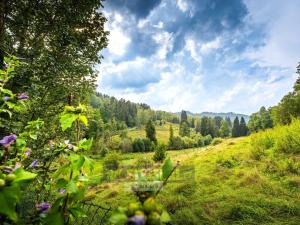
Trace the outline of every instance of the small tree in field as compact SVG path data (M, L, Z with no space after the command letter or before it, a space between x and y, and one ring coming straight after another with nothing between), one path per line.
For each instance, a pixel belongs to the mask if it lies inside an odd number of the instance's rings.
M147 138L148 138L153 142L156 144L157 143L156 132L154 124L153 125L152 120L149 120L146 125L145 129Z
M161 162L165 159L166 155L166 150L167 148L165 144L160 144L162 143L158 144L155 150L155 152L153 156L153 160L156 162Z
M223 120L221 124L220 132L220 136L224 138L225 137L229 137L230 135L230 127L227 121L225 120Z

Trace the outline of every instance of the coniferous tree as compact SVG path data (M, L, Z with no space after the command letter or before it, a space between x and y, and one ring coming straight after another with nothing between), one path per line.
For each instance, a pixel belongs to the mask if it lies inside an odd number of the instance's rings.
M230 118L231 117L226 117L225 121L226 120L227 121L230 128L231 130L232 126L232 122Z
M201 135L205 136L209 134L209 118L205 116L201 118L200 127L200 131Z
M187 121L188 117L187 116L187 112L183 110L182 109L181 116L181 122L186 121Z
M234 120L232 130L232 137L239 137L240 135L240 130L239 119L236 115L236 118Z
M248 129L245 121L243 117L241 117L239 128L239 136L246 136L248 132Z
M146 133L146 137L150 139L150 140L156 144L157 142L156 136L156 132L154 124L153 125L152 120L149 120L147 124L146 125L145 129Z
M201 133L201 126L200 121L198 118L196 121L195 129L196 133Z

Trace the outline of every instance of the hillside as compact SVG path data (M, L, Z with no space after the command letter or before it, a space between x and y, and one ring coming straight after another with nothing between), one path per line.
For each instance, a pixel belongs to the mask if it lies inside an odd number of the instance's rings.
M204 116L213 118L214 117L219 116L223 118L224 119L228 117L233 121L234 120L236 116L240 119L243 116L247 123L248 122L250 117L248 116L250 115L236 113L232 112L222 113L221 111L220 113L216 112L207 112L195 113L188 111L187 110L187 114L191 116L195 116L202 117ZM178 115L179 115L182 113L180 112L175 113Z
M172 217L172 224L180 225L193 224L290 224L300 224L300 177L280 166L288 157L275 156L258 160L253 156L250 143L250 137L245 138L229 139L218 145L202 148L168 152L168 156L174 161L180 161L180 167L169 183L159 196L159 200L166 206ZM92 193L97 193L98 202L110 204L114 207L125 205L135 197L128 188L134 178L134 170L126 169L130 165L140 165L141 157L150 161L153 153L132 153L120 155L120 168L116 171L112 172L111 181L103 184L94 189ZM142 171L147 174L159 165L149 163ZM99 159L96 174L101 173L103 161ZM280 167L282 172L278 178L278 171ZM184 172L188 169L189 176Z

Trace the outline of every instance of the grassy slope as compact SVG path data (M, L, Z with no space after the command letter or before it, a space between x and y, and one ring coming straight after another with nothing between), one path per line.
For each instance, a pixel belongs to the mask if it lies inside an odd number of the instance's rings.
M266 171L268 164L268 159L258 161L252 158L249 143L249 138L241 138L239 139L229 139L218 145L211 147L167 152L173 161L179 160L182 168L185 164L195 168L195 179L186 180L185 182L173 182L168 185L159 196L159 200L163 203L172 214L173 224L241 224L245 225L252 224L300 224L300 177L287 174L283 177L274 176ZM104 184L97 188L97 201L102 203L106 202L114 207L124 205L135 197L123 187L129 182L127 181L133 180L133 175L129 172L126 177L121 181ZM122 165L133 165L135 161L141 154L123 154ZM298 181L298 185L292 187L286 182L289 178ZM151 158L152 153L146 153L142 155ZM101 169L101 159L97 169L100 174ZM172 178L178 178L179 174Z
M168 143L169 135L169 131L170 123L167 123L161 126L160 125L156 125L156 135L159 142L163 142L166 144ZM129 137L133 138L142 137L146 137L146 134L143 126L141 129L134 128L134 129L129 130L128 135ZM179 130L179 125L177 124L172 124L173 129L174 131L174 135L177 136L178 136Z

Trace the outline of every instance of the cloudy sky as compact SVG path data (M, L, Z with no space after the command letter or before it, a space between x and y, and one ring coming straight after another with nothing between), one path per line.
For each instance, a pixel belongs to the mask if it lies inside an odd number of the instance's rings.
M195 112L205 111L251 113L256 111L263 105L267 107L274 105L291 89L296 78L295 68L300 60L300 31L299 27L300 15L299 11L300 5L299 0L173 0L106 0L104 6L104 13L108 20L106 29L110 31L109 46L102 52L104 59L99 69L98 91L120 98L124 98L136 102L143 102L149 104L152 108L175 112L183 109Z

